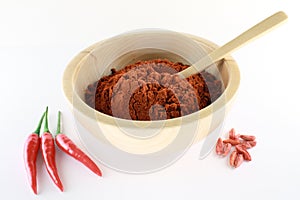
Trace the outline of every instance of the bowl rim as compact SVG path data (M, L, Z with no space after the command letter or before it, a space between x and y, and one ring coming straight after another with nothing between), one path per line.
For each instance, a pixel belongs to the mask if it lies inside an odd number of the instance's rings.
M119 125L128 126L133 126L130 124L134 123L136 127L137 126L146 127L150 124L155 126L163 123L166 126L171 126L179 124L183 121L187 122L192 121L209 116L212 113L218 110L223 108L229 101L233 100L236 94L239 87L240 81L240 72L237 64L233 58L229 55L222 60L222 64L225 65L229 76L227 86L224 90L220 97L208 106L196 112L183 116L171 119L150 121L131 120L114 117L100 112L89 106L75 93L74 84L76 77L81 65L80 63L84 61L87 57L92 55L93 50L108 39L105 39L90 46L80 52L70 61L65 70L63 74L62 84L63 86L63 92L66 98L73 109L75 109L85 116L90 118L94 120L96 119L102 122L112 124L116 124L116 120ZM185 33L180 33L196 41L197 42L207 46L211 51L219 46L210 41L201 37ZM74 96L78 104L74 105Z

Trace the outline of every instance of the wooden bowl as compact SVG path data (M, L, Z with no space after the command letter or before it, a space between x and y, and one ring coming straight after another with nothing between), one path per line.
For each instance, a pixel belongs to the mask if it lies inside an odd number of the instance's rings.
M227 113L230 109L240 83L240 75L238 66L232 57L228 56L214 66L211 67L207 70L212 73L220 79L224 85L224 90L221 96L214 102L210 105L192 114L177 118L165 120L153 121L138 121L121 119L104 114L95 110L87 105L84 101L84 91L87 86L109 72L112 67L120 68L128 64L141 60L157 58L167 58L173 61L188 62L194 62L205 53L209 52L218 47L208 40L192 35L160 30L140 30L127 33L99 42L87 48L74 57L65 70L63 77L63 87L64 93L74 113L75 119L93 135L95 139L107 144L112 145L119 150L134 154L146 154L155 153L167 149L171 152L180 149L184 149L189 145L198 141L215 129L222 123Z

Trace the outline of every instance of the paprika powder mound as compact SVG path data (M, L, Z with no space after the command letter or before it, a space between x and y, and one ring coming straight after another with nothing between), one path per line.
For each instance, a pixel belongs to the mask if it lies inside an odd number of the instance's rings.
M111 69L111 75L105 76L88 86L85 92L85 101L91 107L103 113L119 118L137 120L162 120L175 118L190 114L208 106L218 98L222 92L222 82L213 75L205 71L191 76L186 79L181 79L175 74L187 68L190 66L180 63L175 63L165 59L154 59L156 60L140 61L126 66L121 70Z

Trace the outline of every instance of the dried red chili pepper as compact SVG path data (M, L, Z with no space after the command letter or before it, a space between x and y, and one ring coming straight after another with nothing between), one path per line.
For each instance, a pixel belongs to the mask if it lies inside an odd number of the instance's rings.
M228 133L229 137L229 139L235 140L239 138L239 135L236 135L235 129L233 128L229 131L229 135Z
M96 174L100 176L102 176L102 175L101 171L93 161L81 150L64 134L61 133L61 112L58 112L57 133L56 131L55 141L57 145L61 150L77 160L83 164Z
M223 140L223 142L224 144L229 143L233 146L240 144L240 141L239 140L227 139L225 140Z
M48 128L48 106L45 113L45 115L44 132L41 137L41 145L42 153L45 163L47 171L53 181L62 192L63 190L63 186L61 181L59 177L56 165L55 156L55 146L53 137Z
M231 153L229 161L230 165L230 166L234 167L236 165L234 164L238 154L236 150L235 150Z
M250 153L244 148L242 147L244 146L238 145L237 144L236 149L239 153L243 155L244 159L244 160L249 161L253 160L252 159Z
M219 155L223 154L224 150L223 152L224 146L223 142L221 138L218 138L216 146L216 153Z
M257 138L255 136L251 135L240 135L240 139L241 138L246 141L253 141Z
M36 174L37 176L36 167L36 161L40 144L39 133L40 133L41 125L42 124L45 113L44 113L40 120L36 129L33 133L28 136L24 146L24 157L25 167L27 174L29 182L34 193L37 194L37 185Z
M252 146L250 147L255 147L257 143L256 141L248 141L248 143Z
M223 154L221 155L226 156L227 156L231 150L232 145L230 143L226 143L224 146L223 150Z
M238 153L236 158L234 162L234 167L237 168L238 167L243 163L244 159L243 154Z

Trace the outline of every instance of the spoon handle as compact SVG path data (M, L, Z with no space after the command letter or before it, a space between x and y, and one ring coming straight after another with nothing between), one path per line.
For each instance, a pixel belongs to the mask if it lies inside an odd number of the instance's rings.
M192 75L200 72L204 70L210 65L219 60L223 58L230 53L236 50L240 47L246 44L266 32L283 22L287 19L287 16L284 12L280 11L265 19L251 28L241 34L221 47L218 48L202 58L197 62L190 67L178 73L179 77L186 78Z

